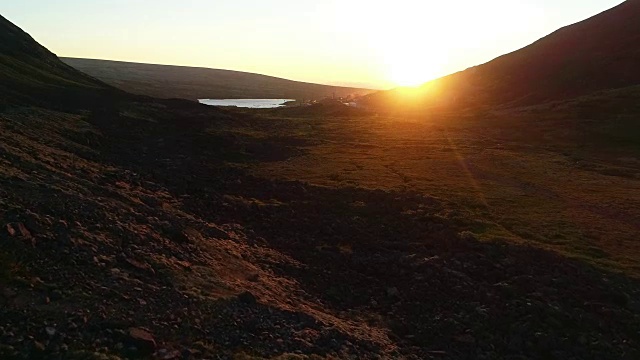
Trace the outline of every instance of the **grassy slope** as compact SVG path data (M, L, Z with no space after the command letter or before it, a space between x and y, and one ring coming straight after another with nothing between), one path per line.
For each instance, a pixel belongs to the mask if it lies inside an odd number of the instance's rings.
M359 186L384 189L402 189L432 195L453 202L452 211L465 211L464 217L478 220L469 230L486 239L504 238L538 244L610 269L622 270L636 276L640 275L639 258L636 235L640 229L640 145L640 101L640 90L636 87L589 96L566 102L560 102L516 110L478 113L448 113L411 119L380 116L318 117L313 121L308 118L281 120L279 131L301 139L315 139L304 156L285 162L259 164L257 172L262 175L296 179L327 186Z
M490 62L447 76L424 85L421 89L424 93L415 101L408 101L402 91L390 91L372 95L369 100L370 105L380 108L388 108L411 106L418 108L443 105L456 107L529 105L555 100L568 99L598 91L640 84L640 50L637 45L640 41L640 24L637 20L640 15L640 0L627 0L623 4L576 24L561 29L520 50L500 57Z
M235 71L188 67L144 64L99 60L85 59L63 58L64 62L80 70L98 78L112 85L134 93L163 98L182 98L194 100L205 98L275 98L303 100L320 99L333 96L346 96L352 94L366 94L372 91L366 89L350 88L315 84L292 81L269 76Z

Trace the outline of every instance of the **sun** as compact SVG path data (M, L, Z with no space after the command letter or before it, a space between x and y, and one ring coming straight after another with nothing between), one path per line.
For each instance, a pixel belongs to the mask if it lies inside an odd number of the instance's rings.
M511 18L500 15L506 13L523 14L536 13L532 7L522 2L502 0L472 1L440 1L408 0L380 1L356 0L347 1L330 0L336 3L336 27L330 30L350 38L357 49L366 49L366 61L372 65L371 76L385 85L416 86L455 72L471 65L466 59L490 60L479 45L487 46L498 33L503 33L505 29L518 28L520 24Z
M385 65L387 76L390 81L400 86L417 86L441 76L445 75L446 65L447 60L446 56L445 47L438 43L434 39L422 37L422 41L418 41L418 37L399 31L393 35L393 41L388 41L380 45L379 51Z
M360 49L363 43L367 51L366 60L376 65L372 77L386 85L415 86L463 69L471 64L466 59L474 58L474 62L490 59L489 54L485 54L483 48L489 48L496 44L491 43L500 34L505 34L504 29L522 29L517 33L500 36L501 39L509 40L518 34L522 35L523 22L540 22L543 17L535 6L521 1L495 0L477 1L449 1L403 0L385 1L353 0L347 1L327 0L335 4L336 28L330 31L351 36ZM519 14L519 16L503 16L503 14Z
M373 2L362 0L356 0L348 2L341 2L342 24L347 24L347 32L355 32L360 34L359 39L368 43L373 59L381 65L382 76L390 83L400 86L416 86L443 75L446 69L446 49L450 47L451 34L440 31L444 20L438 17L439 12L445 5L428 1L408 0L394 0L393 6L386 2Z
M391 50L387 55L388 76L391 82L399 86L415 87L434 79L442 75L442 59L443 58L418 51L402 51L398 49L396 50Z

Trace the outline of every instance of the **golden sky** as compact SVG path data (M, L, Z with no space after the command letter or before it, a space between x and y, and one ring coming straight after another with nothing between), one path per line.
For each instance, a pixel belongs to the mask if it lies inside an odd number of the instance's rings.
M413 85L485 62L526 45L562 26L579 21L622 2L618 0L489 0L485 1L455 0L444 1L412 0L378 1L237 0L231 1L203 0L91 0L0 0L0 12L59 56L92 58L150 63L208 67L253 72L308 82L388 88L400 85Z

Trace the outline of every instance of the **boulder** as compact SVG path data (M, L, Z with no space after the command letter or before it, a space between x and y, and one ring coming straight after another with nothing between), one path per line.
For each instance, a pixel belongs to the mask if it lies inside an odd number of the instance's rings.
M156 349L156 344L155 340L153 336L149 331L139 328L130 328L128 332L128 341L130 345L135 347L141 356L146 356L150 355L154 353Z
M247 291L243 292L238 295L238 300L243 303L246 304L251 305L256 303L257 301L256 297L251 292Z

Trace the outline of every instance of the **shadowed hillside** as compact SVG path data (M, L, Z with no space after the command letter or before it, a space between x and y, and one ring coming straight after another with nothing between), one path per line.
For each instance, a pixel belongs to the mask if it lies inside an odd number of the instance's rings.
M30 36L4 18L0 15L0 90L2 94L0 98L0 106L15 102L64 106L70 97L74 97L74 101L78 101L77 97L82 97L86 101L90 101L96 93L108 93L115 94L119 92L105 84L63 63L52 53L33 40Z
M234 71L203 68L145 64L101 60L66 58L62 58L65 63L112 85L133 93L163 98L181 98L193 100L209 98L228 98L232 99L249 98L265 98L307 100L336 96L363 95L371 92L371 90L314 84L294 81L263 75Z
M576 24L565 27L526 47L482 65L438 79L424 85L411 97L401 90L383 92L371 95L366 101L370 106L390 110L396 108L413 107L417 109L436 106L454 107L503 106L531 105L549 101L567 99L599 91L640 84L640 20L640 0L627 0L623 4Z

